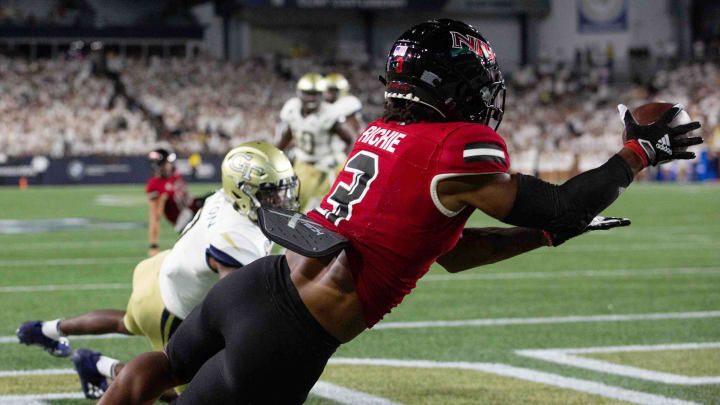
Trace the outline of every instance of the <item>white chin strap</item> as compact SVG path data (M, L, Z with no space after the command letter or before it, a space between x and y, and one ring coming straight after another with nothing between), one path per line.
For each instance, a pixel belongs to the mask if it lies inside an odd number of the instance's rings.
M399 93L385 92L384 94L385 98L390 98L401 99L410 101L415 102L427 106L431 108L440 114L443 118L447 118L445 114L441 112L438 108L428 103L421 101L419 97L415 96L411 93L403 94Z

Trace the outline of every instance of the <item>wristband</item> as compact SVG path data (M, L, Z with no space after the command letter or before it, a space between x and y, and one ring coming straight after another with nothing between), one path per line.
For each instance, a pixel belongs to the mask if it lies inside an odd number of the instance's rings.
M642 147L637 140L629 140L625 142L624 146L634 152L642 161L643 167L647 167L649 164L647 153Z
M152 243L149 245L150 249L158 249L158 244L156 243Z

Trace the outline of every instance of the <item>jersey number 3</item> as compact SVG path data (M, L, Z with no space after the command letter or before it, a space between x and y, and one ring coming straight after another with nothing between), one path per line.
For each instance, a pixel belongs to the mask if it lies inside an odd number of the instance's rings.
M344 182L339 182L326 201L334 208L330 211L317 208L319 212L336 225L343 219L350 220L352 213L352 207L363 199L369 189L371 184L378 174L378 156L373 153L365 151L360 151L349 159L344 168L343 172L352 173L352 181L350 185Z

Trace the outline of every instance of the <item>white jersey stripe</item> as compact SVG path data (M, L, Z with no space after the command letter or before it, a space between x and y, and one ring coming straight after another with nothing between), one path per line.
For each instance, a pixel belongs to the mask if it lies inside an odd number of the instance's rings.
M492 156L501 158L505 160L505 153L501 150L494 149L488 148L479 148L475 149L467 149L463 151L463 158L478 156Z

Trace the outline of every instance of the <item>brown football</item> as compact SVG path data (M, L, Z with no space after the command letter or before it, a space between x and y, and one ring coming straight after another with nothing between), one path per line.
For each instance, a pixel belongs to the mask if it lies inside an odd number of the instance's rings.
M632 111L633 116L639 125L648 125L657 120L663 113L671 108L675 103L652 102L639 106ZM691 119L685 110L683 110L671 121L670 126L673 127L680 125L690 123ZM675 139L689 137L692 131L685 134L675 138ZM623 144L626 140L626 133L624 129L622 134ZM688 148L684 147L677 151L684 151Z

